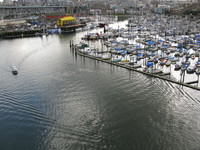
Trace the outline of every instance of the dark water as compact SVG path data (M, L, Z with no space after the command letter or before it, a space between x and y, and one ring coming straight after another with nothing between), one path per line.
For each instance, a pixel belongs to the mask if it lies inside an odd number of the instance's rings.
M98 149L119 150L188 150L196 150L200 149L200 92L164 81L124 69L76 55L69 48L69 40L73 39L78 41L83 32L77 33L70 33L66 35L56 35L40 38L26 38L0 41L0 84L0 145L0 150L78 150L89 149L94 150ZM15 64L19 70L19 74L15 76L11 74L10 67Z

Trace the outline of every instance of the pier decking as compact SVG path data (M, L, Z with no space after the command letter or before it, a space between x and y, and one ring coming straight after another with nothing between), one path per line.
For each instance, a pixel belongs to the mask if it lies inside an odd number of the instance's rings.
M31 30L17 31L10 31L2 32L1 35L2 38L7 38L5 39L10 38L14 38L29 37L36 36L37 34L42 33L42 30L38 29L36 30Z

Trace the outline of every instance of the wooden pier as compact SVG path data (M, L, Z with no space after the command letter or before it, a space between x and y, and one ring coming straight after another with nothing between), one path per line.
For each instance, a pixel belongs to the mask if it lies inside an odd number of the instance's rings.
M4 38L8 39L9 38L18 38L27 37L31 37L39 35L41 32L42 34L42 30L36 29L38 30L29 30L15 31L6 31L1 33L1 37Z

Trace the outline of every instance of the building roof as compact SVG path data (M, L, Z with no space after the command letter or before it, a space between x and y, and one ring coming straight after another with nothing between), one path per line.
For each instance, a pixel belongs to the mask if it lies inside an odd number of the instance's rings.
M71 16L66 16L61 18L59 19L63 21L75 20L75 18Z

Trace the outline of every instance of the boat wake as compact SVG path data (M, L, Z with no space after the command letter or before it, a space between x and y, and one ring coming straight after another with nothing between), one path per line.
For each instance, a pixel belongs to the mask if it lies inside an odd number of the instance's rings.
M104 140L105 135L102 133L97 132L95 129L82 126L70 125L64 121L59 121L53 117L49 117L46 113L37 108L33 105L29 103L23 98L19 97L22 93L11 92L7 90L3 89L1 92L0 103L1 110L0 112L4 114L6 112L9 117L14 115L17 122L18 124L22 118L23 120L23 127L30 126L30 122L32 125L39 124L40 128L46 129L46 133L43 133L44 135L40 137L42 142L40 146L43 147L49 147L53 145L51 144L55 144L53 140L60 139L71 140L78 143L80 141L84 143L90 143L91 147L92 147L97 144L100 140ZM7 118L8 117L2 117L2 121L4 122ZM11 126L15 126L16 122L12 124L9 125ZM56 144L56 148L61 146ZM67 145L70 146L74 146L72 145ZM46 145L43 144L46 143ZM24 95L25 97L25 92ZM48 131L50 130L51 132Z
M11 72L11 69L12 65L10 65L10 70L9 68L8 70L9 67L4 67L0 66L0 70L1 69L7 72Z
M52 43L49 43L44 46L42 46L34 50L33 50L29 53L25 55L24 56L18 64L17 65L19 70L20 68L27 59L32 56L42 51L43 49L44 51L44 48L49 46L54 42L50 42Z

